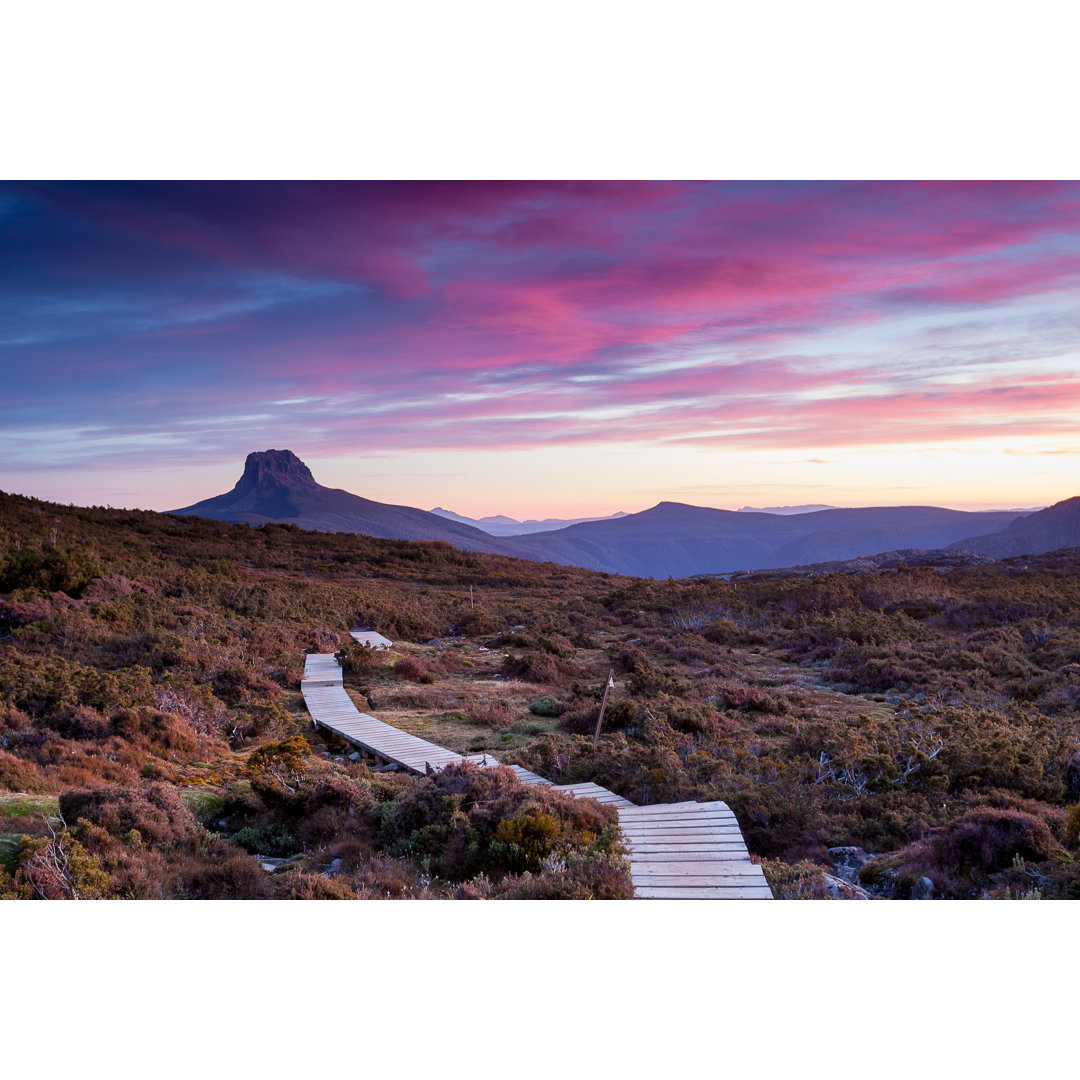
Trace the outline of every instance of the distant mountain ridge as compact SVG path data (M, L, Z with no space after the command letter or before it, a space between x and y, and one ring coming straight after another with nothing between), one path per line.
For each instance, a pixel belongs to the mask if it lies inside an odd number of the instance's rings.
M316 482L308 466L290 450L271 450L248 454L242 476L231 491L170 512L179 515L196 515L227 522L257 524L281 522L316 531L354 532L385 539L443 540L465 550L514 555L500 541L481 530L410 507L375 502L339 489L326 488Z
M884 551L945 548L969 530L984 532L1003 529L1019 517L1013 512L967 512L935 507L898 507L840 508L795 515L727 511L664 501L650 509L615 521L583 523L555 532L515 538L514 547L527 557L611 572L650 577L684 576L752 569L769 569L857 558Z
M496 536L440 508L441 513L382 503L318 484L308 466L289 450L269 450L248 455L241 478L231 491L171 512L252 524L282 522L313 530L354 532L385 539L444 541L463 549L553 562L607 572L657 578L785 568L863 559L885 552L962 550L993 557L1044 552L1080 542L1080 496L1030 514L1018 511L964 511L922 506L837 508L793 514L721 510L666 501L637 514L622 514L516 535Z
M1044 509L1018 519L1001 531L960 540L948 546L952 550L967 551L999 558L1028 554L1040 554L1080 543L1080 496L1064 500Z
M476 520L453 512L437 506L430 512L441 517L478 528L494 536L513 536L539 532L555 531L576 524L599 520L611 520L628 516L620 510L612 515L571 519L529 519L523 522L503 515L492 515Z
M839 508L828 504L805 504L803 505L768 507L756 507L746 506L739 509L738 513L766 513L785 516L796 515L830 509L837 509Z

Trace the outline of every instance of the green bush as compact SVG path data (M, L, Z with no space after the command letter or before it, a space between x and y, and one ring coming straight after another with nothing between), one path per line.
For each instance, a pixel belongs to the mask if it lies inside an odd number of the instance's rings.
M231 837L231 841L252 855L287 858L301 851L301 844L288 825L281 823L262 826L248 826L241 829Z
M552 695L546 695L530 703L528 707L530 713L542 717L560 717L566 710L567 706L556 697Z

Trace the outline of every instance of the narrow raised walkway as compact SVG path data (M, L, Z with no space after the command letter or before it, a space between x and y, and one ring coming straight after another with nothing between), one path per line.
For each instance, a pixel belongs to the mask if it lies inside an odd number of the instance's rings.
M367 645L373 648L391 648L393 643L387 638L375 631L368 629L358 629L350 631L350 636L359 643Z
M621 827L627 841L636 897L644 899L772 899L772 894L760 866L751 862L735 816L725 803L717 801L705 803L656 804L619 811Z
M395 764L414 772L425 774L465 760L463 756L407 733L368 714L359 712L348 696L342 684L342 670L334 654L309 654L306 659L304 679L301 683L301 691L315 724L334 731L351 743L369 752L382 762Z
M772 894L760 866L751 862L735 816L724 802L636 805L596 784L559 786L515 764L511 767L523 783L555 786L555 790L616 805L629 852L636 899L773 899Z
M593 782L559 786L521 766L509 766L523 783L548 786L573 797L590 798L616 807L630 854L630 869L637 899L773 899L761 867L751 862L735 816L724 802L656 804L641 807ZM328 729L375 756L377 762L392 763L421 775L437 771L449 764L470 761L485 767L500 764L489 754L463 756L412 735L357 710L342 685L342 671L334 654L307 654L301 690L315 725Z

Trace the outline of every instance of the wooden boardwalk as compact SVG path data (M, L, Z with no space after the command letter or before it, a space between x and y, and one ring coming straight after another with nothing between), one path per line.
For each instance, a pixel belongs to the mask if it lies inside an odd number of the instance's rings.
M615 805L630 854L631 874L637 899L773 899L761 867L751 862L735 816L724 802L657 804L640 807L596 784L555 786L558 791ZM517 765L510 766L524 783L551 785L549 781Z
M342 671L334 654L308 654L301 689L310 713L316 725L328 728L375 757L378 764L395 764L411 771L423 774L438 770L448 764L463 762L465 757L409 734L356 709L342 685Z
M772 894L760 866L751 861L734 815L724 802L690 803L658 804L619 810L620 824L630 851L631 874L637 897L645 899L772 899Z
M366 629L350 630L350 636L356 641L370 646L374 648L391 648L393 643L391 641L375 631Z
M511 768L523 783L549 786L572 797L590 798L616 807L628 850L637 899L773 899L761 867L751 862L735 816L724 802L657 804L641 807L595 783L558 785L515 764ZM412 735L357 710L342 685L342 672L334 654L307 654L301 689L315 725L327 728L374 756L377 763L393 764L422 775L440 770L448 764L470 761L488 768L500 763L489 754L460 755Z

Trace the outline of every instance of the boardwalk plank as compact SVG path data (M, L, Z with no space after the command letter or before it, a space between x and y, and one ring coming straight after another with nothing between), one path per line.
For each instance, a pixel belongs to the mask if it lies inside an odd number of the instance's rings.
M699 876L687 875L679 877L663 876L647 873L635 873L633 880L637 888L694 888L724 886L747 887L759 887L766 884L763 876L759 874L742 874L734 873Z
M773 900L770 888L766 885L760 886L723 886L690 888L644 887L635 889L635 897L642 899L695 900L735 899Z
M631 864L641 862L682 864L703 863L719 865L734 861L749 862L750 856L745 850L732 852L714 850L707 852L631 852Z

